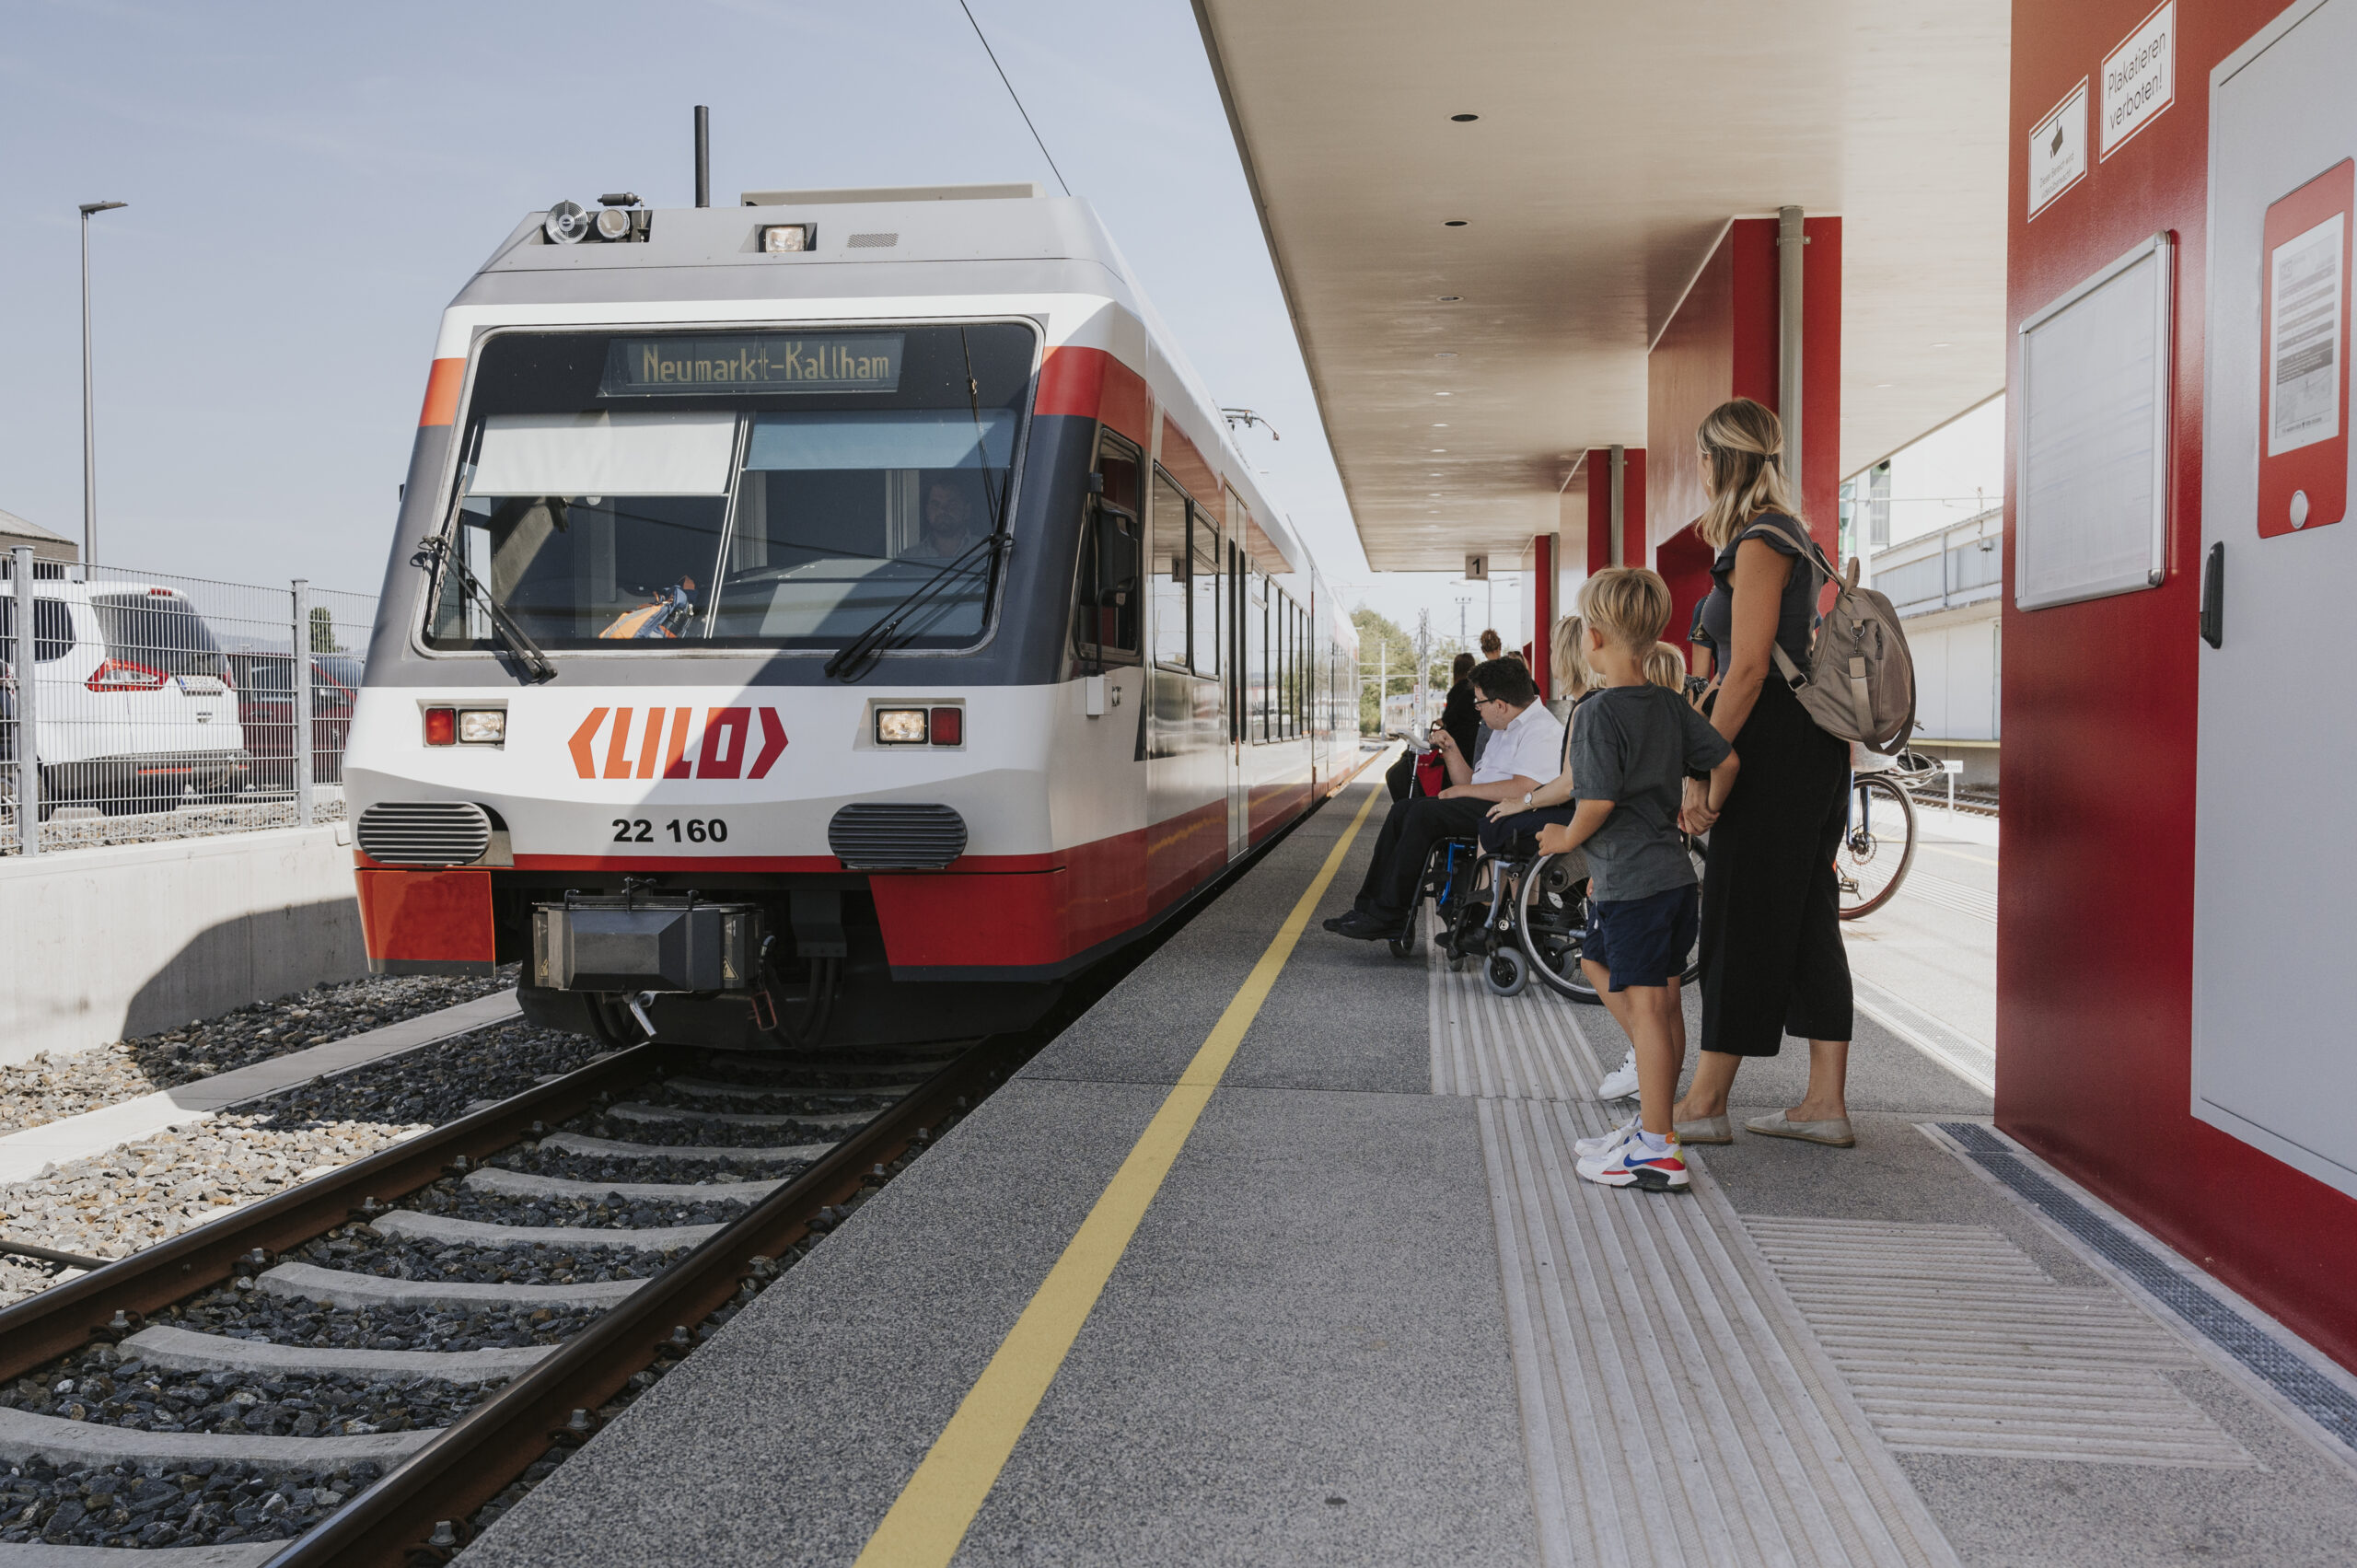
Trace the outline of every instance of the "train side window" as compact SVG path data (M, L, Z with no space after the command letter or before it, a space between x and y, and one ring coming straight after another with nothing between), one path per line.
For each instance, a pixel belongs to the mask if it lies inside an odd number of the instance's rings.
M1099 661L1132 662L1140 656L1142 538L1138 513L1140 462L1136 451L1109 434L1104 437L1097 469L1105 481L1102 494L1095 498L1082 531L1075 598L1074 639L1083 656Z
M1192 575L1190 598L1192 668L1199 676L1216 677L1221 668L1219 597L1221 580L1219 535L1215 520L1199 505L1193 507L1192 549Z
M1186 667L1190 644L1188 629L1190 556L1187 540L1187 501L1184 494L1158 468L1153 476L1151 517L1153 607L1151 633L1156 662L1181 668Z
M1268 703L1271 690L1269 621L1271 589L1266 575L1256 570L1249 572L1246 611L1246 700L1248 711L1247 740L1261 744L1270 738Z

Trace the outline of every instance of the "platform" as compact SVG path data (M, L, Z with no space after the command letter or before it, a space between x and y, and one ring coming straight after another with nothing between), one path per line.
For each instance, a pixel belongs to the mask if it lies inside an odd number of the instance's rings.
M2357 1519L2357 1384L1988 1129L1989 1098L1940 1055L1861 1015L1852 1079L1859 1147L1843 1152L1748 1137L1700 1154L1692 1195L1655 1197L1578 1182L1568 1144L1607 1121L1589 1091L1622 1047L1606 1014L1536 994L1503 1001L1436 964L1330 937L1314 923L1347 905L1378 824L1358 785L1298 828L993 1098L463 1554L469 1568L930 1563L1911 1564L2345 1563ZM1802 1055L1746 1066L1737 1109L1784 1105L1801 1085Z

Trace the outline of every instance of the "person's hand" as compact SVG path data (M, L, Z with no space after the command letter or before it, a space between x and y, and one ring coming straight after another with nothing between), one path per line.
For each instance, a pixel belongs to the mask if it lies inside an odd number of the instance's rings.
M1537 835L1537 845L1541 854L1567 854L1575 847L1568 824L1550 823L1541 827Z
M1519 814L1523 808L1518 803L1501 801L1492 805L1487 815L1488 820L1500 821L1509 816Z
M1451 785L1443 789L1436 798L1450 799L1467 796L1472 794L1471 785Z
M1436 723L1429 733L1433 745L1446 755L1455 755L1459 750L1452 734Z
M1707 832L1718 818L1719 813L1711 809L1708 803L1709 786L1706 782L1689 778L1684 783L1683 799L1678 816L1678 824L1682 831L1693 836Z

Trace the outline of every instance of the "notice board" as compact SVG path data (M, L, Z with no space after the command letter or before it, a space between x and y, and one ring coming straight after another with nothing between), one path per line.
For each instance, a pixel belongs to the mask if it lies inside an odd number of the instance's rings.
M2159 586L2165 568L2173 248L2166 234L2157 234L2100 269L2021 324L2014 598L2019 609L2034 610Z

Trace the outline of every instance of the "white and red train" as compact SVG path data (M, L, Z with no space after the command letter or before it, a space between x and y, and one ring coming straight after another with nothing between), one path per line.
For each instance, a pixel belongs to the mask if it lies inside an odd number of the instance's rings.
M609 1036L748 1046L949 1038L1023 1026L1080 970L1153 928L1359 766L1354 635L1300 540L1259 492L1220 412L1176 353L1088 205L1000 187L878 192L760 192L737 208L557 210L524 222L446 309L344 768L369 956L379 972L467 972L520 959L528 1015Z

